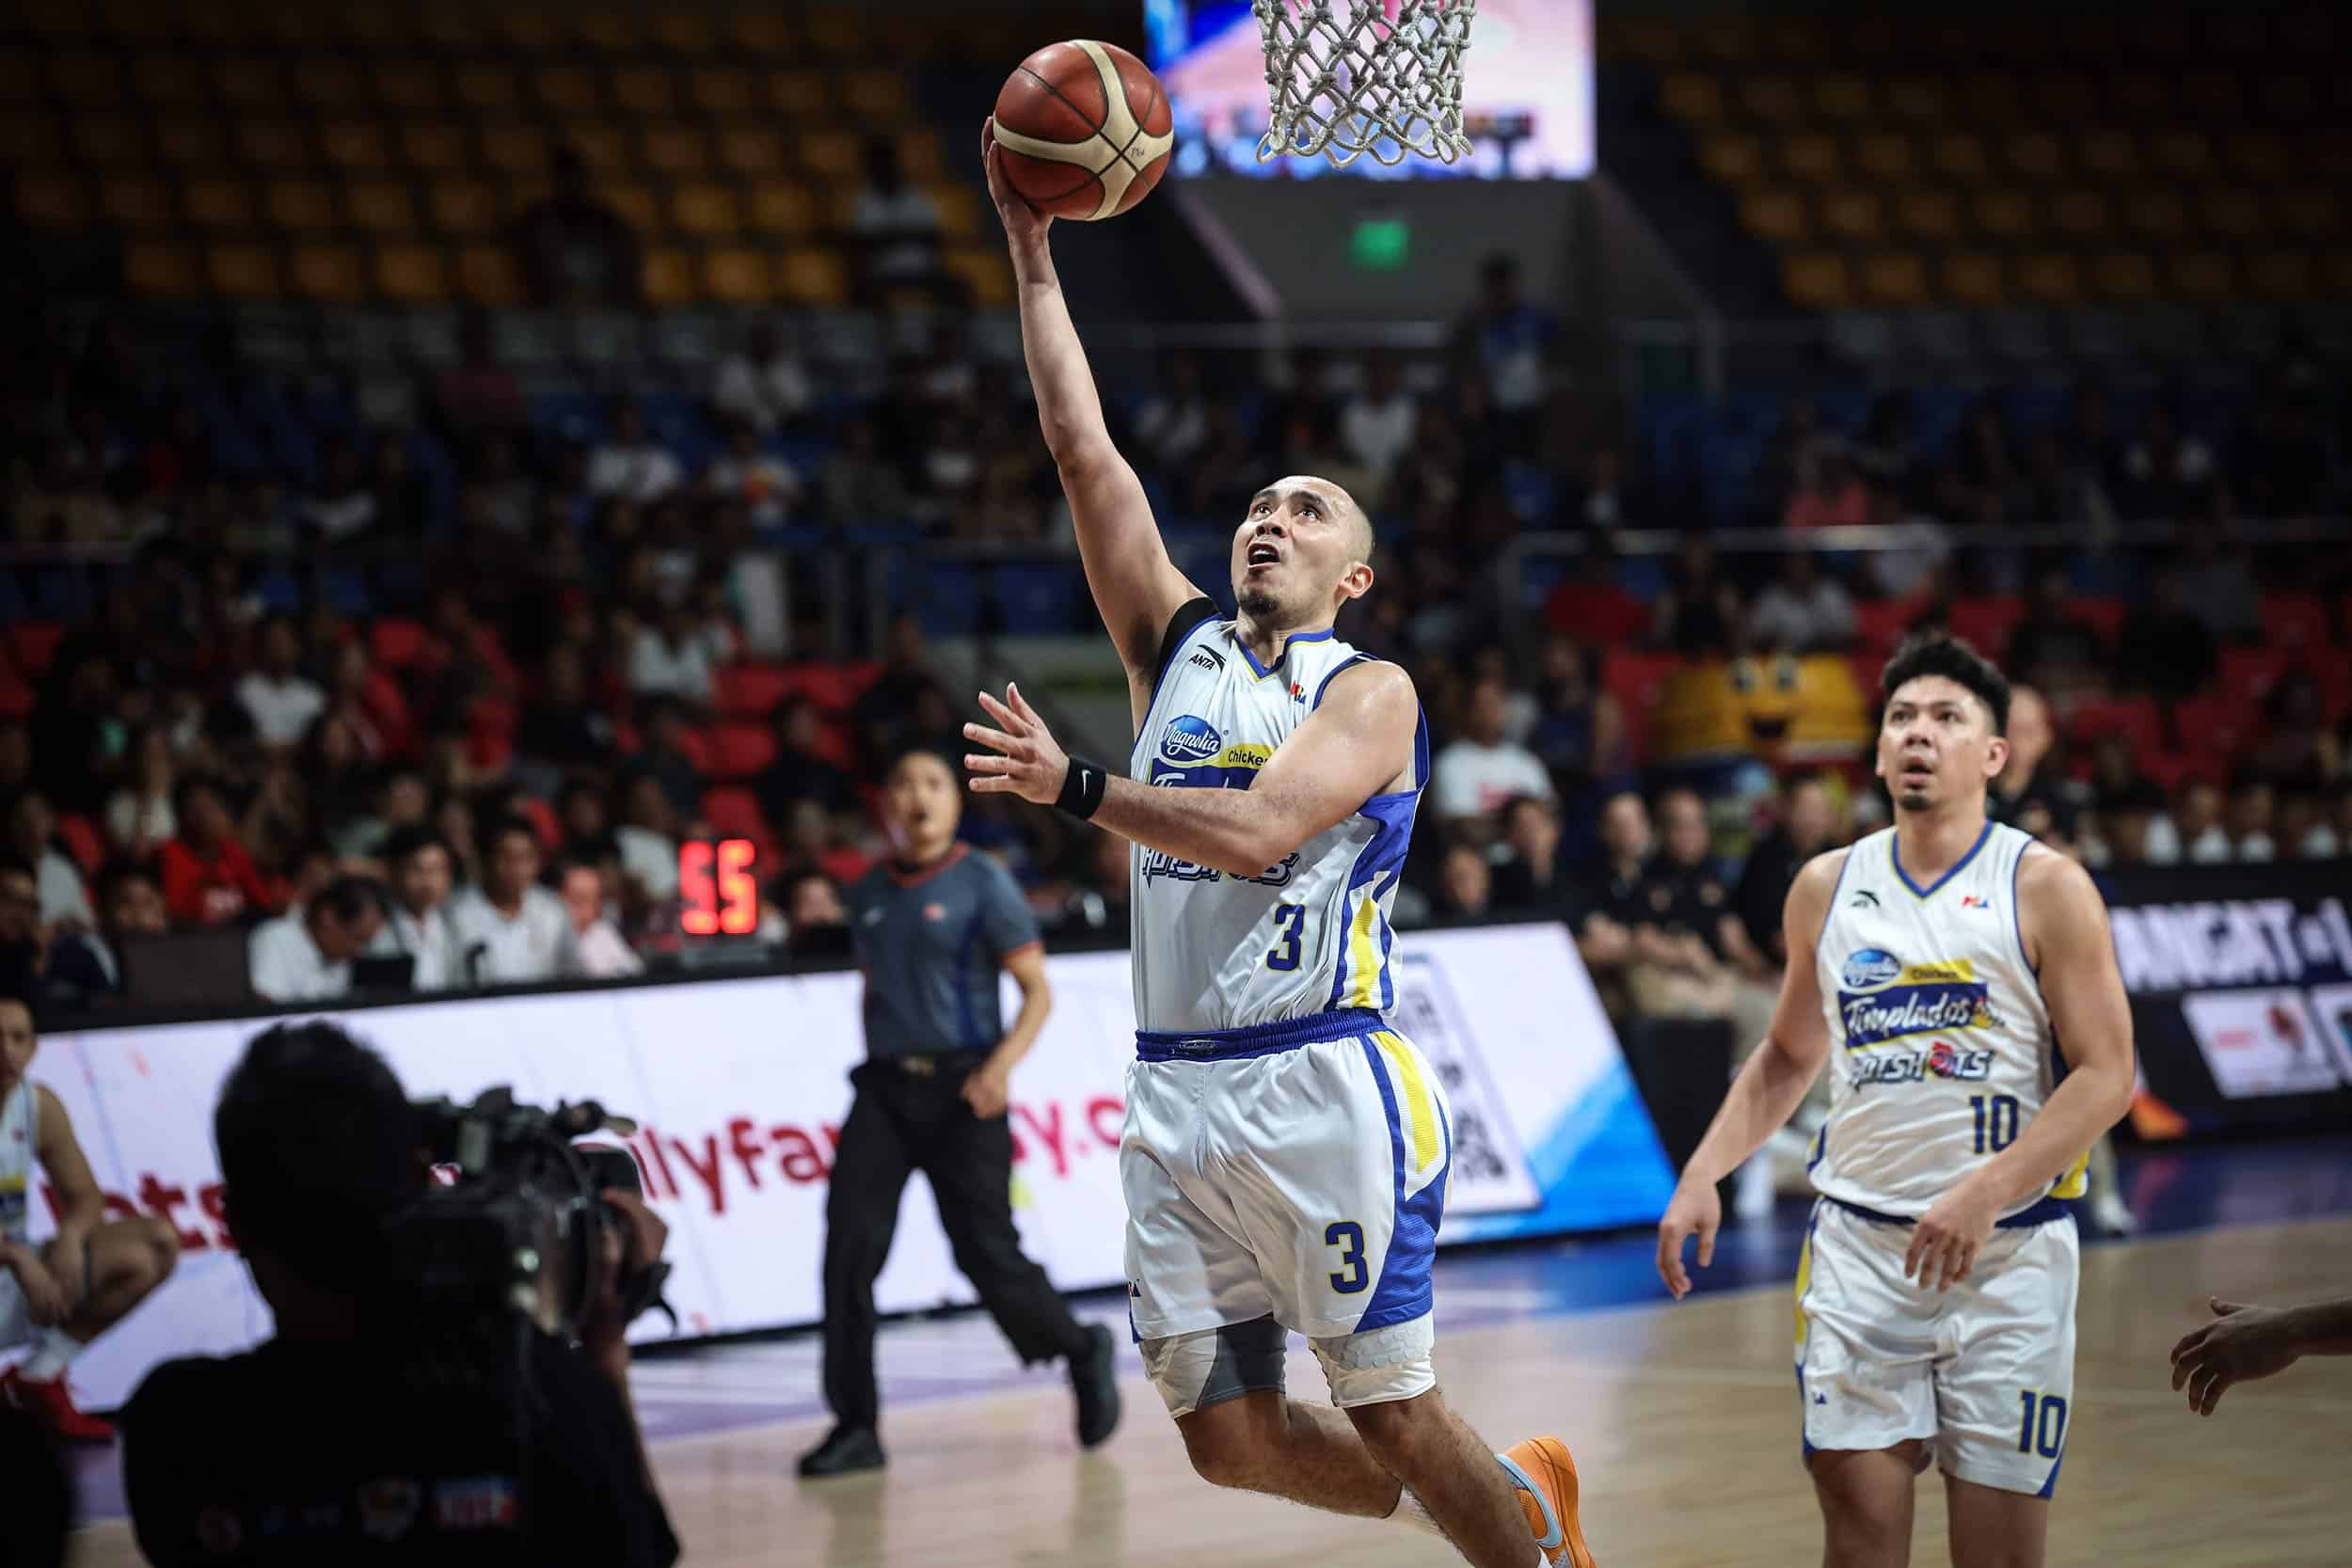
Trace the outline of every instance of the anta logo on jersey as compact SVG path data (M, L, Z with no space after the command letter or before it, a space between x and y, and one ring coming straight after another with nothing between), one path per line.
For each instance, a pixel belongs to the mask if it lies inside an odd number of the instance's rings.
M1177 764L1195 764L1206 761L1223 749L1223 737L1217 729L1200 717L1185 715L1172 721L1161 736L1159 750L1162 756Z
M1193 651L1186 662L1192 666L1214 672L1221 670L1224 665L1223 656L1205 648L1200 648Z
M1848 1051L1860 1051L1906 1037L1932 1032L1989 1028L1997 1022L1990 1007L1987 984L1976 979L1969 959L1906 965L1884 950L1870 948L1851 954L1841 968L1838 1005Z
M1853 1059L1849 1079L1854 1087L1916 1083L1931 1077L1953 1081L1981 1081L1988 1078L1994 1053L1986 1049L1963 1049L1940 1038L1923 1050L1901 1052L1874 1052Z

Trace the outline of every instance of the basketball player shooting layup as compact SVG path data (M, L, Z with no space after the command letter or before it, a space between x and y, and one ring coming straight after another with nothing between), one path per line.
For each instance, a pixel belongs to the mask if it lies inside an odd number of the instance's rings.
M992 132L982 142L991 192L1008 231L1039 415L1069 499L1090 589L1128 673L1137 736L1126 777L1064 752L1016 689L980 700L996 727L970 724L972 788L1057 805L1135 842L1134 985L1139 1027L1120 1153L1131 1314L1147 1366L1202 1478L1347 1514L1392 1518L1443 1534L1478 1568L1593 1563L1580 1532L1575 1468L1558 1438L1534 1438L1496 1456L1445 1403L1433 1370L1431 1262L1452 1152L1443 1089L1416 1049L1382 1021L1394 997L1389 912L1430 764L1426 731L1409 677L1333 640L1337 610L1373 587L1371 524L1343 489L1317 477L1281 478L1252 499L1231 548L1239 618L1228 621L1170 562L1136 477L1110 441L1082 347L1057 283L1042 218L1007 182ZM1285 1398L1284 1354L1290 1330L1309 1337L1339 1411Z
M1912 1544L1914 1476L1934 1459L1946 1473L1951 1555L1957 1568L2038 1568L2070 1418L2078 1256L2076 1227L2062 1200L2081 1196L2085 1150L2125 1113L2134 1079L2130 1018L2100 898L2081 867L2015 829L1987 821L1986 789L2007 763L2008 682L1963 642L1938 637L1906 645L1886 667L1876 769L1892 793L1895 825L1807 863L1784 907L1788 960L1770 1036L1746 1064L1684 1175L1661 1227L1657 1267L1676 1297L1689 1291L1682 1243L1695 1232L1705 1266L1721 1218L1715 1185L1783 1125L1828 1058L1833 1099L1810 1167L1820 1195L1797 1273L1796 1359L1804 1446L1824 1520L1829 1568L1903 1568Z

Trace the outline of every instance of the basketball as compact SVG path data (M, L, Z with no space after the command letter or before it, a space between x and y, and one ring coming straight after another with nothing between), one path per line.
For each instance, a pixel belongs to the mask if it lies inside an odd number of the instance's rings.
M1032 54L1010 74L995 101L993 132L1008 180L1039 211L1060 219L1097 220L1127 212L1152 190L1165 170L1173 140L1171 108L1160 80L1137 57L1119 46L1089 40L1053 43Z

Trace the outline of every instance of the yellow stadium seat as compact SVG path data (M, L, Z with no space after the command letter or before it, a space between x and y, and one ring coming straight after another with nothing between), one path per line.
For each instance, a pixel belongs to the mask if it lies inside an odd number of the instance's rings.
M141 54L131 64L132 91L146 104L174 112L183 112L206 102L206 85L198 73L189 70L185 60L169 54Z
M547 111L555 116L576 118L596 114L603 106L602 89L596 71L586 67L542 67L533 73L532 84L538 103Z
M2038 251L2030 256L2018 256L2018 292L2046 306L2073 306L2082 300L2082 270L2073 257L2063 251Z
M851 55L861 53L867 44L861 13L847 9L819 9L807 16L807 36L811 52L818 55Z
M1763 170L1762 143L1758 137L1745 133L1727 132L1707 135L1699 144L1699 163L1708 175L1719 182L1735 184L1746 183L1762 176Z
M1666 111L1677 119L1696 124L1710 125L1719 122L1725 117L1720 83L1713 75L1683 71L1668 74L1661 85L1661 101Z
M2122 199L2122 214L2125 226L2135 232L2154 237L2177 236L2185 232L2188 226L2186 207L2180 190L2173 187L2155 187L2138 191Z
M1877 190L1867 188L1844 188L1828 193L1821 203L1824 227L1836 237L1848 241L1873 242L1881 238L1884 231L1883 203Z
M734 43L744 52L755 55L782 55L796 50L799 41L786 18L775 9L746 7L732 9L728 23L729 33Z
M435 65L419 61L377 61L371 71L375 99L388 108L413 113L438 109L446 101L442 74Z
M519 272L510 247L501 244L479 244L463 246L458 254L456 273L459 295L471 302L492 306L509 306L520 303L522 293Z
M123 100L126 86L121 62L113 55L77 52L52 56L46 74L53 92L69 107L102 110L117 110Z
M944 265L970 288L975 305L994 309L1013 304L1016 295L1009 260L1002 246L964 246L951 248L944 255Z
M290 72L296 96L312 109L330 115L349 114L366 100L366 79L356 66L333 59L310 59L296 62Z
M773 72L766 81L769 104L779 114L787 118L811 119L830 114L834 107L834 96L829 80L823 73L807 70L789 70Z
M1895 181L1905 180L1913 175L1915 164L1915 151L1911 138L1900 131L1864 134L1856 147L1856 164L1862 171L1877 179Z
M1690 41L1688 30L1668 18L1601 12L1602 24L1622 55L1659 65L1669 64L1681 56Z
M704 257L701 272L701 294L723 304L766 304L775 293L774 270L766 251L745 248L728 248L710 252Z
M2275 250L2257 255L2248 263L2247 276L2254 293L2265 299L2276 301L2302 300L2313 296L2317 277L2311 254L2297 250Z
M1958 252L1946 255L1940 271L1944 294L1956 303L1974 306L1993 306L2004 303L2008 297L2003 260L1995 255L1975 252Z
M1929 293L1926 264L1918 254L1904 252L1885 252L1867 255L1863 263L1862 293L1868 302L1893 306L1915 306L1926 303Z
M644 135L642 151L644 166L649 171L671 177L700 177L710 171L713 163L708 135L698 127L670 125L647 128Z
M2070 187L2057 191L2050 198L2049 214L2051 227L2059 233L2072 238L2101 238L2110 231L2110 218L2106 193L2101 189Z
M2265 232L2267 221L2262 198L2255 190L2242 185L2227 185L2208 189L2198 200L2198 212L2205 229L2216 235L2240 240L2253 237Z
M853 133L828 130L807 132L797 140L801 165L812 173L837 179L852 178L859 173L862 162L860 140Z
M1739 96L1741 108L1746 116L1776 125L1784 125L1799 119L1804 112L1803 98L1794 80L1779 73L1743 76L1739 85Z
M450 281L445 256L437 246L408 245L388 246L378 251L375 258L374 279L377 293L398 303L437 303L450 298Z
M598 182L626 178L635 172L630 138L624 128L616 123L573 125L566 134L566 144L577 153Z
M1827 134L1807 133L1785 136L1780 142L1781 166L1790 174L1804 179L1825 181L1840 177L1842 161L1837 138Z
M2036 227L2032 204L2026 193L2015 188L1995 186L1982 189L1975 193L1972 204L1975 227L1988 235L1999 238L2018 238L2031 233Z
M716 45L709 16L702 12L691 10L669 10L655 13L650 20L649 25L654 41L663 48L681 55L708 54Z
M2158 169L2169 175L2185 178L2201 178L2213 172L2214 157L2210 139L2201 131L2174 129L2158 132L2151 140L2152 160Z
M642 287L646 301L657 308L685 306L695 303L701 295L693 259L681 250L659 247L647 252L643 260Z
M642 50L645 41L633 13L620 10L598 10L580 15L578 19L578 30L582 40L591 48L612 54L626 54Z
M1959 202L1951 190L1936 187L1906 187L1898 192L1896 220L1899 227L1912 235L1947 241L1959 232Z
M1785 257L1782 268L1783 288L1793 302L1804 307L1830 309L1840 308L1850 303L1853 294L1847 259L1836 252L1806 252Z
M232 297L262 299L278 298L284 292L278 254L272 246L244 242L215 245L208 257L208 273L215 291Z
M134 293L154 297L191 297L207 293L207 281L194 251L184 245L149 242L135 244L127 249L124 260L125 279Z
M380 235L412 235L419 227L416 206L410 187L405 182L377 180L356 182L345 188L346 214L351 227L364 232Z
M30 112L12 115L0 121L0 146L5 146L13 159L29 167L54 166L67 162L66 145L57 121L45 113Z
M2010 135L2004 142L2004 154L2009 166L2016 173L2037 179L2052 179L2058 177L2064 166L2058 136L2047 132L2029 132Z
M2115 118L2128 122L2138 123L2169 118L2170 92L2164 78L2152 71L2135 70L2109 73L2106 78L2104 97L2107 112Z
M840 256L832 250L799 249L788 253L781 259L777 277L784 295L796 303L808 306L839 306L849 302L849 273Z
M2139 150L2135 137L2128 131L2109 129L2097 131L2076 139L2078 161L2087 173L2107 180L2123 180L2137 177L2140 172Z
M270 221L278 228L291 230L326 230L338 227L334 187L313 181L281 181L271 183L267 193L267 209Z
M695 107L704 113L715 117L741 116L753 111L755 101L753 78L747 71L734 67L717 67L697 70L689 76L689 94Z
M2201 250L2175 254L2169 261L2168 280L2172 293L2179 298L2202 303L2219 303L2231 300L2237 292L2237 281L2232 260L2226 252Z
M267 113L280 110L289 93L286 80L274 60L251 56L233 56L215 62L212 72L215 94L231 109Z
M1810 236L1810 222L1803 193L1786 188L1750 188L1741 198L1740 212L1743 223L1756 236L1777 245L1800 244Z
M977 187L961 182L938 181L926 186L939 215L942 234L951 239L974 238L979 234L979 212Z
M455 72L456 100L467 107L480 113L513 113L520 108L521 94L514 71L503 65L476 62L461 66Z
M246 161L263 169L289 169L306 166L311 162L310 147L304 127L297 122L275 120L247 121L241 123L237 139L238 149Z
M617 183L601 186L596 192L597 198L627 221L642 231L655 230L660 227L660 205L653 191L646 185L632 183Z
M486 182L467 180L433 181L426 185L431 224L438 230L453 234L468 235L493 232L501 226L504 216L498 187Z
M1945 133L1934 137L1930 146L1930 165L1935 171L1948 178L1963 181L1979 181L1991 176L1991 163L1981 137L1966 133Z
M2291 188L2278 192L2274 202L2280 225L2289 233L2318 238L2326 238L2341 234L2344 228L2344 215L2341 198L2336 189L2319 186Z
M626 113L644 118L666 117L676 112L677 97L675 78L668 70L660 68L635 67L615 70L610 84L613 100Z
M177 220L170 184L152 178L126 177L106 180L102 188L101 204L108 221L119 228L137 232L156 232L173 229Z
M817 208L811 189L803 184L787 182L769 182L751 187L750 229L767 234L798 235L808 233L815 227Z
M252 186L242 181L220 179L200 179L189 181L183 188L183 201L189 222L197 228L236 232L251 231L257 221L257 205Z
M721 165L739 175L755 178L771 176L786 167L780 139L773 132L759 127L737 127L723 130L719 135L718 160Z
M2159 294L2155 269L2151 256L2140 252L2108 252L2098 256L2092 263L2091 287L2098 296L2111 301L2139 303L2153 301Z
M1873 92L1868 79L1857 74L1840 71L1822 75L1814 81L1814 103L1819 113L1830 119L1855 119L1870 115L1873 105Z
M675 228L679 232L707 240L734 240L743 231L743 214L734 188L726 185L700 183L681 186L673 193L672 205Z
M929 184L950 175L939 135L933 131L917 127L899 132L896 137L901 169L911 179ZM954 173L960 175L964 167L960 162Z
M847 230L854 227L860 189L856 184L845 182L834 183L820 193L820 208L825 225L836 229Z
M376 122L353 120L327 123L320 131L320 147L327 162L341 168L357 171L375 171L389 166L390 160L384 126Z
M2283 177L2293 166L2293 155L2287 138L2280 133L2264 130L2242 130L2231 134L2226 141L2227 160L2236 171L2259 180L2269 181Z
M65 127L68 144L83 165L103 168L127 165L146 165L150 159L150 139L146 125L135 119L112 117L89 117L73 114ZM206 126L212 136L209 146L212 157L220 156L224 149L215 126Z
M484 127L480 136L485 164L491 169L515 176L543 176L548 169L551 150L548 135L532 125L513 124Z
M473 164L467 131L453 123L424 121L406 123L400 128L401 157L415 170L438 175L468 169Z
M369 292L367 275L361 252L355 246L334 244L297 245L292 256L292 281L294 292L304 298L324 303L351 303L364 299Z
M1899 77L1888 83L1884 97L1887 109L1897 117L1924 125L1933 125L1944 121L1947 115L1947 96L1944 84L1936 79L1924 77Z
M867 120L896 122L912 117L905 76L896 71L860 71L848 73L841 82L843 103L852 114Z
M89 227L94 216L88 192L79 178L56 175L38 175L19 179L17 192L18 208L27 223L36 228L58 230L74 230Z

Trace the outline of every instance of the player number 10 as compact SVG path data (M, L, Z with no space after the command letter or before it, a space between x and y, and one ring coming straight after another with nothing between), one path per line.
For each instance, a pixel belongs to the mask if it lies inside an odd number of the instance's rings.
M2016 1098L2006 1095L1990 1096L1971 1096L1970 1102L1975 1117L1975 1153L2000 1152L2015 1140L2020 1127L2020 1106Z
M2042 1396L2030 1390L2020 1390L2020 1397L2023 1409L2018 1451L2056 1459L2061 1451L2068 1411L2067 1400L2059 1396Z

